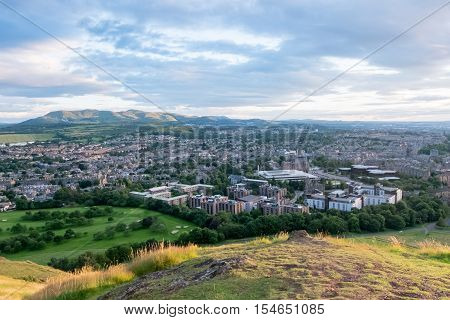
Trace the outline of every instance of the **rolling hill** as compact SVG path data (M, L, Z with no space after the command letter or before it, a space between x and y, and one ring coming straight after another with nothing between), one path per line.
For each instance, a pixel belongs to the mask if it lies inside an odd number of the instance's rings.
M398 245L327 237L323 239L310 237L297 231L287 241L278 239L272 240L265 238L243 243L226 244L221 246L202 248L199 258L188 261L174 268L145 275L106 293L102 298L131 300L150 299L187 299L191 300L204 299L261 299L265 300L282 299L448 299L450 295L450 265L444 261L436 258L434 249L430 251L415 249ZM448 255L448 247L443 247L445 252L440 254Z
M59 111L51 112L41 117L31 119L13 126L14 127L48 126L63 125L90 124L141 124L164 123L179 123L187 125L258 125L265 124L267 121L255 119L245 120L233 119L221 116L201 116L195 117L159 112L147 112L136 110L130 110L121 112L103 111L88 109L77 111Z

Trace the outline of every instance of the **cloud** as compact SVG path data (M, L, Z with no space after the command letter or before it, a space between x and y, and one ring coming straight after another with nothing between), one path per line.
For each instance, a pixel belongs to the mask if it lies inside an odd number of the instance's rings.
M264 50L271 50L278 51L284 39L279 36L266 36L248 32L234 28L221 28L206 26L199 25L197 28L171 28L155 26L148 26L147 31L156 33L162 36L162 38L176 44L191 43L210 43L221 42L233 44L237 46L248 47L255 47Z
M75 1L70 4L52 1L39 2L18 1L14 4L22 12L122 80L167 109L192 115L214 114L231 116L272 118L325 83L438 6L441 1L399 0L394 8L389 0L352 2L347 0L257 1L141 1ZM448 9L437 14L379 52L347 74L318 92L307 102L287 113L284 118L385 119L387 115L393 118L449 120L450 54L450 18ZM56 109L105 108L118 109L131 107L152 108L139 97L32 26L11 13L0 16L0 30L9 30L0 34L0 122L5 119L29 118Z
M398 74L401 72L393 68L383 67L375 65L371 65L368 61L363 61L356 66L352 70L348 72L352 74L369 75L393 75ZM326 56L321 58L325 65L323 69L335 70L340 71L344 71L350 67L360 62L360 59L341 57Z
M99 82L94 75L84 73L79 62L74 62L78 57L66 48L52 40L45 41L28 43L19 47L4 49L0 51L0 93L14 95L21 93L24 96L38 96L89 93L110 90L111 88L107 82ZM74 41L66 40L69 44Z

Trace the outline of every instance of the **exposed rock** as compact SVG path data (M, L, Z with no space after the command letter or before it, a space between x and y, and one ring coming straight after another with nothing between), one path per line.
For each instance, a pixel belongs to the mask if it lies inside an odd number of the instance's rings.
M151 273L145 276L139 278L132 282L119 287L99 298L100 299L113 299L122 300L133 299L143 293L147 293L152 290L149 288L151 283L155 280L166 277L172 279L163 287L159 287L158 290L167 292L171 292L215 278L228 272L234 268L241 266L245 263L245 257L231 257L233 258L221 259L219 260L209 259L193 266L194 270L191 272L182 271L183 265L168 270Z
M312 239L312 238L306 230L299 230L291 232L289 236L289 240L294 241L302 240L307 239Z

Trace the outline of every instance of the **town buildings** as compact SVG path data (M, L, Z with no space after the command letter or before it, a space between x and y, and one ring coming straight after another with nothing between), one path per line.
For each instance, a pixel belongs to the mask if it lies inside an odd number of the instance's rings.
M317 192L307 195L305 201L308 206L315 209L321 210L336 209L340 211L350 212L355 209L360 209L366 206L378 205L386 203L391 204L395 204L402 200L403 196L402 190L398 188L385 187L379 184L373 185L350 184L347 190L335 190L325 193L321 192Z

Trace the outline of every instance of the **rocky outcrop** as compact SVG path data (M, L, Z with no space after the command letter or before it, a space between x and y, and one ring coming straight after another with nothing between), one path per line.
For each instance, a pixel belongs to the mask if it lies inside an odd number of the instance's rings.
M186 287L198 284L210 280L226 273L233 269L243 265L245 262L245 257L234 257L219 260L209 259L188 267L184 264L174 268L167 270L151 273L145 276L139 278L132 282L119 287L100 297L99 299L106 299L123 300L138 299L143 295L149 295L155 288L151 285L157 280L162 279L166 279L164 287L160 286L158 290L168 293L176 291Z

